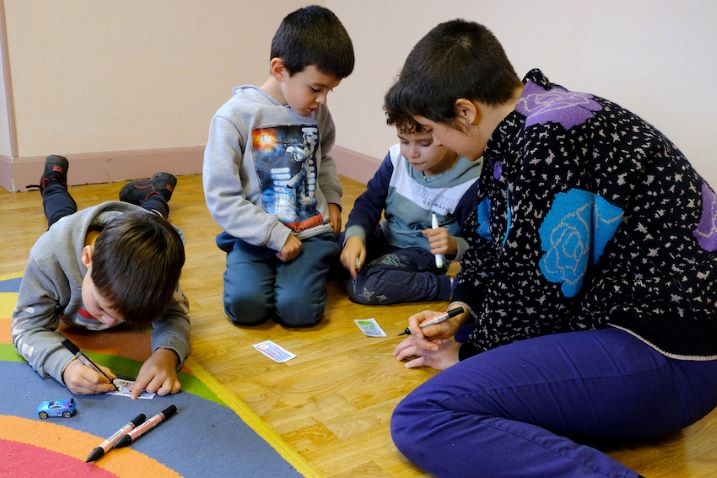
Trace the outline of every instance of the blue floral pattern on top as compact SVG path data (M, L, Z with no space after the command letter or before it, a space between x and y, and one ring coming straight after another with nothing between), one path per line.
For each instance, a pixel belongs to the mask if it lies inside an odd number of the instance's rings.
M490 231L490 222L491 204L489 199L485 197L477 206L477 222L476 233L483 238L490 241L492 240L492 235Z
M542 335L595 329L616 325L677 358L699 357L710 361L717 356L717 243L717 188L710 188L671 141L640 117L604 98L584 93L572 93L555 84L536 69L526 75L519 105L496 126L483 152L483 169L477 191L478 212L474 209L465 225L468 249L461 260L461 269L454 283L452 300L467 303L477 318L461 350L461 357Z
M611 204L603 198L590 192L578 189L573 189L556 194L554 202L539 229L541 248L544 252L539 263L540 270L549 281L562 284L561 291L565 297L575 297L580 290L589 262L597 263L609 241L617 230L623 215L623 210Z

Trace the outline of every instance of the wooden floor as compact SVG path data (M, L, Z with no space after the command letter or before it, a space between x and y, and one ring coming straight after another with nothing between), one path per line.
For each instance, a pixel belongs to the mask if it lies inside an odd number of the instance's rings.
M350 302L337 284L329 284L329 297L324 320L316 327L302 330L286 329L273 323L251 328L238 328L227 322L222 309L222 278L225 255L214 246L214 237L219 231L205 208L200 176L181 176L171 203L171 220L185 233L187 254L182 283L191 305L193 356L222 383L246 403L292 446L324 474L331 477L406 477L425 476L397 452L390 439L389 422L392 409L408 392L434 374L431 370L408 370L392 358L391 351L399 339L394 336L405 327L407 316L428 304L413 304L384 307L360 306ZM655 441L613 448L609 454L648 477L717 477L717 411L710 416L678 434ZM29 249L46 227L39 192L9 193L0 189L0 212L2 219L0 234L0 275L22 271ZM117 197L121 183L70 187L80 208ZM270 338L298 356L287 364L276 364L256 352L251 345ZM352 320L374 317L388 334L389 338L365 338ZM344 222L353 201L364 187L359 183L343 178L345 189Z

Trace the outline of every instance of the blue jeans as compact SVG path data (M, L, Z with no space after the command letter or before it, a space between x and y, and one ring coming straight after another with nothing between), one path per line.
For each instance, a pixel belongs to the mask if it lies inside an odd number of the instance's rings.
M617 329L606 329L550 335L517 342L476 355L441 372L408 395L394 411L391 426L393 439L399 449L418 466L439 477L634 477L636 473L597 449L577 443L571 439L633 439L675 432L707 415L717 404L717 361L688 361L667 358L630 334Z
M304 239L302 253L293 261L283 262L278 259L274 250L249 244L222 231L217 237L217 245L227 253L226 266L224 277L224 305L227 316L237 325L256 325L264 322L273 314L278 322L288 327L312 326L319 322L323 314L326 301L326 285L328 272L332 262L339 253L339 247L332 233Z

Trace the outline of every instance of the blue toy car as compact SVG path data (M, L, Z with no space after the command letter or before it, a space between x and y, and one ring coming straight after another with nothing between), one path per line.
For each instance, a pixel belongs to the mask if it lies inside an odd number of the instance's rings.
M37 409L38 414L41 419L45 419L49 417L57 417L61 416L67 418L69 418L76 413L76 405L74 399L65 399L46 401L40 404Z

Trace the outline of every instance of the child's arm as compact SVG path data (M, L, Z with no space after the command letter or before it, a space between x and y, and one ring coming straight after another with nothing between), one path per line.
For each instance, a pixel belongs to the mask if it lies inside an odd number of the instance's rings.
M384 210L390 182L394 169L393 163L389 152L372 178L367 185L367 190L358 197L355 202L347 223L344 243L340 259L342 264L354 278L363 265L366 257L366 237L376 229Z
M12 315L11 336L16 349L36 372L43 377L51 376L60 383L64 383L63 372L74 357L62 344L64 338L56 332L59 323L60 305L61 301L69 300L70 289L66 279L63 283L53 278L64 277L64 274L58 265L45 263L41 266L37 264L31 253L20 287L16 308Z
M144 388L151 392L156 392L161 395L178 392L181 386L177 377L177 372L182 366L189 353L189 337L190 325L188 300L178 285L173 299L163 316L152 323L152 354L142 366L136 379L132 394L136 398Z
M350 237L355 236L359 236L365 244L366 237L374 231L378 225L386 203L390 181L394 170L394 166L389 152L385 157L377 171L367 185L367 189L355 201L354 206L350 214L346 227L346 241Z
M57 332L61 310L70 300L71 292L66 274L56 262L48 261L38 264L35 259L35 255L31 253L23 277L18 296L17 307L13 312L12 327L13 342L18 351L42 377L50 376L67 387L72 392L78 394L92 394L103 393L115 390L106 377L76 360L73 354L62 345L64 337ZM37 250L41 251L45 250L42 241L49 240L44 236L38 242ZM111 376L115 376L109 369L102 367Z
M355 278L365 260L366 254L366 248L363 240L358 236L352 236L344 242L344 246L340 256L340 262L350 273L352 278Z
M343 192L335 162L330 153L335 141L335 127L328 108L321 108L325 113L318 120L320 131L321 158L319 158L317 179L318 185L328 204L329 212L329 219L333 229L336 234L340 231L340 221L341 199ZM335 217L333 222L331 222L332 214L331 208L332 204L338 209L338 230L335 226Z
M203 168L203 181L206 203L209 211L216 223L231 236L241 239L253 245L267 247L280 252L284 246L291 231L274 216L266 212L246 197L257 191L245 190L245 185L249 185L255 178L255 173L246 173L243 168L245 141L237 126L227 119L216 115L211 122L208 140L205 150ZM259 188L258 183L250 188ZM246 135L246 131L241 132Z

